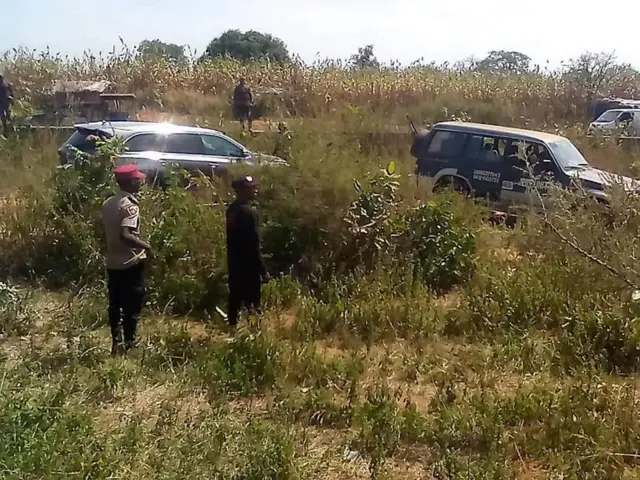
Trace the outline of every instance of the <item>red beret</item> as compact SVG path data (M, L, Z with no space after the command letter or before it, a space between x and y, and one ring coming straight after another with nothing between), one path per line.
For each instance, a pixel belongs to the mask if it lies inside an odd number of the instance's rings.
M123 164L115 167L113 171L116 177L120 178L135 179L140 179L146 177L138 168L136 164Z

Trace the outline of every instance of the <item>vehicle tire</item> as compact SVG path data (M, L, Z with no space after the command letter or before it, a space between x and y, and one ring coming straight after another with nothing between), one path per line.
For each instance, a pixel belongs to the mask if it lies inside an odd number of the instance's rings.
M471 194L469 187L466 182L456 177L446 176L439 179L434 186L432 190L433 194L437 194L442 192L448 188L450 188L468 198Z

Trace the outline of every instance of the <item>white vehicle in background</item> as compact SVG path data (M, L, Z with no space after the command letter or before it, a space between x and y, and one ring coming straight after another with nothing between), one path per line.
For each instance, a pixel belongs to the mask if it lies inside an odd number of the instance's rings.
M633 137L640 137L640 110L631 108L609 109L601 115L594 121L590 125L589 130L589 134L607 136L618 133L624 136Z
M244 164L252 166L267 165L287 165L287 161L274 156L252 152L230 137L219 131L204 128L163 123L118 121L114 122L96 122L74 125L75 131L67 141L58 150L61 166L73 160L76 149L88 154L95 152L95 138L107 139L115 136L123 139L126 151L118 156L117 163L135 163L150 179L163 180L166 165L174 164L190 172L200 172L207 175L225 171L230 164Z

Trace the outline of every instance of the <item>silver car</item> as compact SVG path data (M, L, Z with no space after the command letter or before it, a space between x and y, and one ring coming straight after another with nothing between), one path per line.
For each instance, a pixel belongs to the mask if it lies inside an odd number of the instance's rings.
M621 133L635 137L640 136L640 109L612 109L606 111L593 122L590 125L588 132L590 134L599 134L605 136L615 133Z
M75 149L90 154L95 152L95 137L106 138L117 136L124 139L126 152L118 157L118 163L134 163L151 178L162 178L166 164L176 164L187 171L208 174L219 173L232 163L240 163L252 165L264 164L279 165L286 165L286 161L277 157L252 152L220 131L192 126L182 126L169 123L127 122L95 122L74 125L75 131L58 151L61 164L67 164L73 157Z

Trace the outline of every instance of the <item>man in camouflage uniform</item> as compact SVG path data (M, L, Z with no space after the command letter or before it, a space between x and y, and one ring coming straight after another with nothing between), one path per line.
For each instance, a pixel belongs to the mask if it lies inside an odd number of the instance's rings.
M133 163L116 167L114 173L120 188L118 192L106 200L101 207L106 236L107 248L106 265L108 277L108 285L109 305L108 310L112 339L112 356L135 347L137 323L144 303L145 292L144 281L144 271L145 261L151 250L150 245L139 238L140 230L140 218L138 201L134 195L140 190L145 176Z

